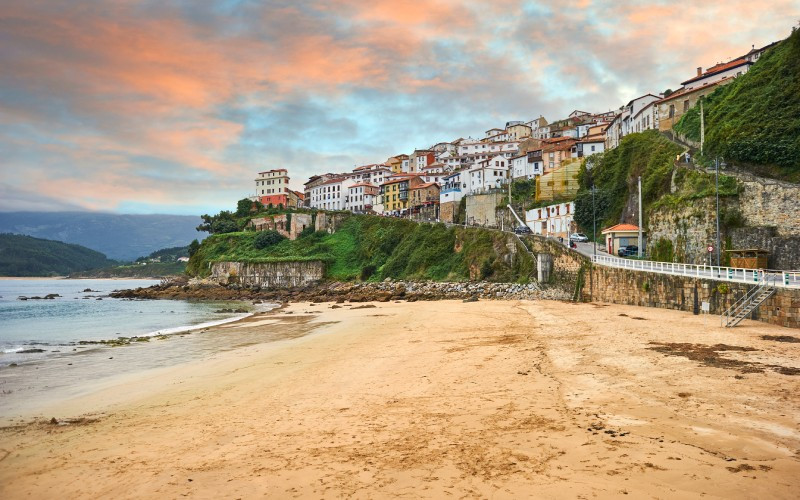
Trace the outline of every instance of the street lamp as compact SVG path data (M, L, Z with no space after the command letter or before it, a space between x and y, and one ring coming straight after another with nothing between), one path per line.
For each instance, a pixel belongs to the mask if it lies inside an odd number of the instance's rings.
M591 190L592 192L592 197L593 219L593 256L596 261L597 250L596 241L596 222L595 199L595 191L596 187L593 183Z
M716 202L716 259L717 267L720 267L720 249L721 241L720 237L719 202L719 169L727 167L723 159L717 157L715 160L715 180Z

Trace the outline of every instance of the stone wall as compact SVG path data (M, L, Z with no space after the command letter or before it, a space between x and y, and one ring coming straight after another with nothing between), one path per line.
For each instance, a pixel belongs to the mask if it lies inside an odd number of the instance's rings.
M266 231L271 230L275 231L291 240L295 240L304 229L312 224L312 218L311 214L297 213L281 214L251 219L248 223L247 227L252 228L257 231ZM287 216L290 220L287 224Z
M716 242L716 198L704 198L695 200L691 204L680 208L668 207L651 212L647 223L648 248L647 255L653 255L653 246L663 239L670 241L678 262L693 264L709 264L707 246ZM721 199L721 208L727 200Z
M335 233L338 228L344 220L347 214L337 213L318 212L316 216L315 225L315 231L324 231L330 233Z
M739 196L739 209L746 222L747 226L774 226L778 237L791 236L800 236L800 184L796 184L757 177L747 173L738 171L732 171L725 174L735 176L743 187L743 191Z
M588 268L590 262L589 258L570 248L554 239L536 235L525 235L522 239L529 251L536 255L545 254L552 256L552 267L549 274L549 283L571 293L575 291L582 266Z
M757 248L770 252L768 259L768 269L800 269L800 236L778 236L776 227L745 227L730 230L731 247L740 249Z
M323 261L291 261L287 262L259 263L227 262L216 262L211 265L211 279L222 285L234 284L246 287L279 288L303 286L319 282L324 277L325 267Z
M476 226L489 227L493 228L500 227L500 222L497 217L497 213L496 209L503 199L503 193L498 192L494 193L475 195L470 195L466 197L466 216L467 224Z
M737 178L741 187L741 193L736 197L725 197L720 199L720 210L722 214L737 211L742 215L745 228L725 228L725 220L721 222L721 241L723 249L728 238L733 249L760 248L770 252L768 267L774 269L800 269L800 185L757 177L745 172L733 170L724 173ZM651 212L648 219L648 253L652 254L652 246L663 238L671 241L678 262L697 264L709 264L707 248L709 244L716 244L716 201L714 196L695 200L681 208L664 208Z
M701 302L709 302L714 321L720 321L718 315L726 310L749 290L750 285L654 273L633 271L596 265L590 269L582 291L583 300L680 310L690 312L699 310ZM754 312L754 318L767 323L788 327L800 328L800 290L780 289Z
M440 218L441 222L448 223L456 223L458 220L459 206L459 202L452 201L454 202L445 202L440 205Z

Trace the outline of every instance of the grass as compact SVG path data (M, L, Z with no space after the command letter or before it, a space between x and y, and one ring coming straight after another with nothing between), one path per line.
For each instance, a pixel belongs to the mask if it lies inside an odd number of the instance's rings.
M510 235L475 228L447 227L442 224L418 224L408 220L371 216L351 215L346 217L334 234L320 232L309 234L294 241L286 240L260 250L255 247L255 232L240 232L212 235L205 240L190 261L186 271L191 275L207 276L210 272L209 264L218 261L265 262L325 260L327 278L341 281L397 279L464 281L479 277L483 268L486 280L528 282L534 265L529 255L518 248L515 258L511 258L508 246Z
M595 167L588 171L584 165L579 176L580 188L576 198L575 220L583 231L590 233L592 228L592 198L590 189L592 185L596 185L595 202L598 232L601 228L618 223L630 197L637 195L637 177L642 176L642 196L645 211L662 196L669 193L673 166L676 155L681 152L680 147L667 140L654 130L631 134L623 139L618 147L596 156Z
M721 156L743 168L747 168L760 175L766 175L796 182L800 181L800 30L796 30L790 37L766 52L748 72L727 85L720 87L707 97L704 103L705 115L705 153L707 157ZM673 128L693 140L700 140L699 106L695 106Z

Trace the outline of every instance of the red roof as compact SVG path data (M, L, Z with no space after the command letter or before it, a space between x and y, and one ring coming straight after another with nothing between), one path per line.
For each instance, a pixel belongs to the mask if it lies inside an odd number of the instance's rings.
M320 184L320 185L324 185L331 184L340 183L346 179L343 177L339 177L337 178L330 179Z
M713 75L744 65L753 63L742 58L725 63L718 64L712 67L707 69L707 71L700 75L683 82L682 81L682 85L706 78Z
M604 234L608 232L634 231L639 231L639 227L633 224L621 223L602 230L601 233Z
M733 76L729 76L721 79L715 82L709 83L702 86L690 89L682 88L663 98L655 102L655 104L658 104L669 101L682 96L714 87L727 82L733 79Z

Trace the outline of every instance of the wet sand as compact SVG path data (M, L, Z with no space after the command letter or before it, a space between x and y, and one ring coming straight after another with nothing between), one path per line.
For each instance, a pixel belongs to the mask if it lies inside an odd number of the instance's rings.
M283 341L246 346L196 362L132 376L36 412L40 420L0 430L0 498L155 497L383 497L608 498L793 498L800 487L800 343L761 339L765 336L800 337L797 331L747 321L735 329L721 329L716 321L680 312L615 305L508 301L454 302L381 303L374 307L295 304L270 317L258 316L217 328L275 329L274 317L294 332ZM46 423L53 416L62 423Z

